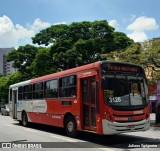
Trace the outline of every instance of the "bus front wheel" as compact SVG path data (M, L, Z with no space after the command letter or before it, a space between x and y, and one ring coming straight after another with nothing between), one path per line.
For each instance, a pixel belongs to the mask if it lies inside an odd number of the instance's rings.
M27 114L24 112L23 111L22 118L22 125L26 127L27 125L28 127L28 121Z
M77 133L77 127L76 122L74 118L75 117L70 116L66 118L65 124L65 128L66 132L69 137L76 137Z

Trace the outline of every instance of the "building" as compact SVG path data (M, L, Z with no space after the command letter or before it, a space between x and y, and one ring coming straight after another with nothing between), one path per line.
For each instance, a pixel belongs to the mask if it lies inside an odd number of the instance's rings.
M7 74L16 72L16 69L12 67L13 62L7 62L5 58L7 54L13 50L15 48L0 48L0 74L2 74L4 76L9 75Z

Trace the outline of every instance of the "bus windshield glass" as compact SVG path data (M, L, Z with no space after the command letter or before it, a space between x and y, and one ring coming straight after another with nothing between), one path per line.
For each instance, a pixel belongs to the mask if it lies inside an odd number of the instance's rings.
M102 83L104 95L104 100L105 104L113 106L128 106L145 105L149 103L148 100L148 91L145 78L141 76L139 76L115 74L116 75L106 75L103 81L103 85Z

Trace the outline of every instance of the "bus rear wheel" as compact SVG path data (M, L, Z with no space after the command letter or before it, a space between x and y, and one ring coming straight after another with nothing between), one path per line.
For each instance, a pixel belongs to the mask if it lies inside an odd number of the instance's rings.
M22 118L22 125L26 127L27 125L28 127L28 121L27 114L24 112L23 111Z
M69 137L76 137L77 133L77 127L76 122L74 118L75 117L70 116L66 118L65 124L65 128L66 132Z

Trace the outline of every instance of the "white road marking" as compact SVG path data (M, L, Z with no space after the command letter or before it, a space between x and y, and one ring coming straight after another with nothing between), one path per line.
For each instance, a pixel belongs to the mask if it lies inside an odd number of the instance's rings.
M33 132L36 133L37 131L29 128L23 127L19 127L27 131ZM16 126L11 124L3 124L10 127L15 127L20 128Z
M66 137L61 137L57 135L51 135L51 137L63 140L70 142L79 142L77 140Z
M96 148L104 151L115 151L115 150L107 148Z
M25 130L31 132L37 133L37 131L27 128L22 128Z
M160 139L160 137L157 137L155 136L155 137L154 136L153 137L149 135L142 136L143 134L133 134L131 133L131 134L128 134L128 133L123 135L135 136L134 137L137 136L137 137L141 137L141 138L152 138L152 139ZM134 133L134 132L133 132ZM136 133L136 132L135 133Z
M10 127L14 126L13 125L9 124L3 124Z
M8 130L9 132L10 130L10 134L14 134L18 132L16 131L18 130L14 129L13 128L14 125L10 124L3 124L6 126L11 127L13 127Z
M152 137L155 139L160 139L160 137Z
M36 133L36 131L29 128L22 127L24 130ZM7 124L3 124L10 127L13 127L15 125ZM17 126L16 125L16 127L17 127Z

